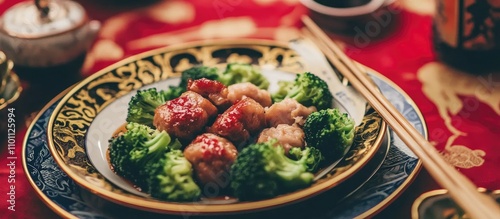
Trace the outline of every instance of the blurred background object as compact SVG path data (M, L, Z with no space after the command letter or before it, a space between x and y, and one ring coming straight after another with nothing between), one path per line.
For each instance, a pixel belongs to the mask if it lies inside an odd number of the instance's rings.
M395 22L400 11L399 10L388 6L395 1L391 0L363 0L343 1L321 0L299 0L303 5L309 9L309 16L322 28L326 31L337 34L351 36L356 36L366 38L378 38L383 36L390 32L391 27Z
M16 74L12 70L13 66L13 62L6 57L4 53L0 50L0 106L0 110L4 109L7 105L11 103L17 99L22 89L19 79Z
M13 62L7 58L5 54L1 50L0 52L0 113L0 130L0 141L5 141L3 140L7 135L7 129L13 127L9 127L7 123L8 113L8 106L18 99L21 93L22 89L20 81L18 77L12 70L13 66Z
M34 72L30 70L35 70L36 74L42 74L46 72L57 72L57 67L72 66L75 68L80 68L82 64L87 50L93 42L100 28L100 21L90 21L84 9L80 4L73 1L43 0L38 0L34 1L26 1L18 3L10 8L5 12L0 20L0 47L4 51L8 58L13 60L16 65L14 70L23 77L25 72ZM79 62L79 65L73 62Z
M448 191L444 189L440 189L438 190L433 190L425 193L418 197L413 204L412 209L412 219L469 219L471 218L454 202L448 193ZM500 205L500 190L489 191L483 188L479 188L478 191L491 195Z
M4 53L0 51L0 94L2 94L5 89L7 80L8 73L9 73L10 61L8 60L7 59Z
M468 0L464 1L446 0L437 0L437 6L433 26L434 30L433 39L435 49L439 60L451 66L464 71L475 74L485 74L495 72L500 70L500 63L498 60L500 53L500 0Z

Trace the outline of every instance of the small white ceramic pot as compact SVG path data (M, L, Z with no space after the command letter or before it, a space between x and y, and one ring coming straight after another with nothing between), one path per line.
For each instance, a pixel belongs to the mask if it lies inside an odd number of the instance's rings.
M34 4L41 1L26 1L17 4L7 10L0 19L0 50L4 51L8 58L14 61L17 66L36 68L51 67L61 65L85 54L97 35L100 28L100 22L90 20L82 6L75 2L71 1L46 1L46 13L42 13L39 6Z

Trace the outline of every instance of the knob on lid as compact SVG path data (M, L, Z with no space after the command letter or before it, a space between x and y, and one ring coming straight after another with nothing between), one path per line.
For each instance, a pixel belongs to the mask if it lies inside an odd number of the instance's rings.
M75 2L63 0L64 1L54 0L38 0L34 1L21 2L8 9L0 19L0 30L11 36L19 38L41 38L59 34L75 29L84 24L87 19L86 14L82 6Z

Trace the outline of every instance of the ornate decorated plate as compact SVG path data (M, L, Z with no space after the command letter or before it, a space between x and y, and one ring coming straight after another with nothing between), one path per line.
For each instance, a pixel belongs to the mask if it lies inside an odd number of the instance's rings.
M142 210L172 214L215 214L238 213L268 209L301 201L318 195L337 186L356 173L370 161L379 149L386 131L385 123L375 111L367 110L363 120L357 128L355 140L349 152L336 168L307 188L268 199L256 201L238 201L232 198L214 201L214 199L186 202L171 202L154 199L147 194L139 191L112 171L107 160L107 152L108 142L114 132L124 124L127 113L128 103L136 90L152 87L163 89L176 84L181 71L200 64L206 66L221 66L235 62L252 64L258 66L269 80L271 85L269 89L272 93L279 80L293 80L296 74L307 71L306 65L298 54L286 46L270 41L250 40L229 42L215 41L204 43L195 43L165 48L141 54L118 63L95 74L77 85L64 96L54 111L47 128L49 147L56 162L67 175L82 187L112 202Z
M52 209L58 214L65 218L118 218L135 217L137 212L143 217L149 213L140 212L114 205L80 187L60 169L49 152L47 141L47 134L46 130L49 119L62 95L60 95L45 107L36 118L28 130L23 147L23 166L29 180L37 195ZM390 137L390 147L386 158L373 176L356 191L342 200L342 204L329 203L325 210L317 212L307 218L329 219L338 218L369 218L390 204L395 198L399 196L412 181L420 169L421 163L413 154L400 138L389 129ZM427 133L425 123L417 107L402 90L385 78L371 70L371 76L382 92L425 137ZM298 218L288 214L282 214L294 218ZM242 218L238 214L236 218Z

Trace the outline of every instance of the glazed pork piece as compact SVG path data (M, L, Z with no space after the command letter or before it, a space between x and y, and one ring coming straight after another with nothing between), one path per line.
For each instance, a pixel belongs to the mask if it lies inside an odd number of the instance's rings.
M206 133L197 137L185 148L184 153L185 158L192 164L196 176L199 182L204 185L211 182L214 182L218 184L228 182L229 178L229 169L236 159L238 153L236 147L231 142L226 139L210 133Z
M245 83L239 83L228 86L228 98L233 104L237 102L239 100L246 96L253 99L264 107L269 107L272 103L272 101L270 93L266 90L261 89L257 87L257 86L253 84L248 82L243 82Z
M172 136L185 140L191 140L203 130L209 120L217 114L217 108L209 101L197 93L190 91L186 91L179 97L166 102L166 103L156 108L153 123L156 128L161 131L165 130Z
M272 139L277 139L278 144L282 145L286 153L293 147L297 147L302 148L305 146L305 135L301 127L284 124L280 124L276 127L266 128L261 132L257 141L258 143L262 143Z
M281 124L286 124L291 125L296 124L300 126L304 124L306 118L313 112L317 111L314 106L306 107L301 104L294 99L287 98L277 103L275 103L270 107L265 109L265 116L268 127L275 127Z
M194 80L188 80L187 90L195 92L206 98L212 102L221 112L227 109L231 105L231 101L228 98L228 88L223 84L221 82L204 78Z
M254 100L244 96L240 101L233 105L222 114L219 115L212 126L208 128L208 133L213 133L226 138L237 145L249 139L252 134L255 134L265 127L265 121L264 108Z

